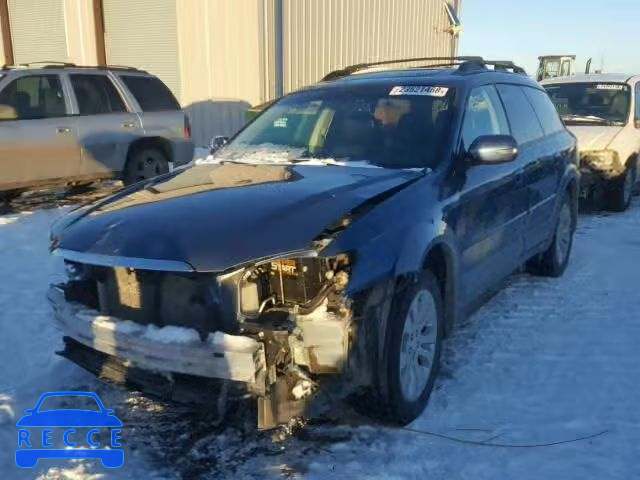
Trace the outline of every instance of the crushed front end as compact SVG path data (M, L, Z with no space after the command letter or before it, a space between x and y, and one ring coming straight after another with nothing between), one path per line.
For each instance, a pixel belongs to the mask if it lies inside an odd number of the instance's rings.
M617 151L609 149L603 150L586 150L580 152L581 192L581 196L587 196L596 189L602 187L608 182L624 175L626 167L625 163L621 160Z
M205 381L212 380L222 385L220 396L229 392L229 386L258 398L258 428L272 428L304 413L321 375L341 373L347 364L352 338L352 307L345 293L350 277L351 259L345 254L329 258L318 256L316 249L259 261L222 273L162 271L145 268L92 264L65 257L68 282L50 287L49 299L66 342L65 356L103 377L118 381L134 379L129 372L140 371L157 374L170 383L179 376L192 378L204 390ZM97 364L89 360L93 353L101 359ZM105 375L106 371L116 371L117 375Z

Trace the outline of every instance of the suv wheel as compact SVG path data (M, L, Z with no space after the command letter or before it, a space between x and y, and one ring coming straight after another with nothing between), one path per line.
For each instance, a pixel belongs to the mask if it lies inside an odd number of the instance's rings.
M529 261L527 265L527 269L531 274L554 277L560 277L564 272L568 263L572 247L576 212L572 206L571 195L567 192L559 211L552 243L545 252Z
M135 151L131 154L126 164L123 177L124 184L129 185L141 181L146 180L165 173L169 172L169 166L168 161L164 153L158 148L145 148Z
M389 400L388 411L389 420L406 425L422 413L428 402L438 372L444 327L443 313L441 295L436 278L430 271L423 271L417 281L403 289L394 300L394 304L390 317L387 348L388 368L388 391L386 396Z
M622 176L610 182L606 196L609 208L614 211L622 212L626 210L630 205L636 178L636 170L634 167L634 162L630 162Z

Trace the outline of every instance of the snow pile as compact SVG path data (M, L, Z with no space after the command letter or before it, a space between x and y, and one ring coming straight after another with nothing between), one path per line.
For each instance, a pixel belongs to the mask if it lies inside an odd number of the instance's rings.
M246 163L275 164L284 164L291 163L293 160L301 158L305 152L305 148L293 148L275 144L266 143L258 145L249 145L235 144L226 146L221 149L213 156L212 161L217 162L226 160L230 161Z
M184 327L172 326L157 327L154 325L148 325L143 335L145 339L160 343L171 344L175 343L186 344L201 342L200 336L196 330Z
M229 350L239 352L247 352L245 351L254 352L258 348L258 344L254 339L247 337L226 334L222 332L217 332L213 333L210 333L206 341L222 350Z
M316 158L306 157L307 154L304 148L293 148L272 144L261 144L256 146L229 146L213 155L195 158L193 162L194 165L213 164L219 164L225 161L252 164L265 164L286 165L291 164L307 166L345 166L367 168L382 168L367 161L347 161L337 160L333 158Z
M200 337L197 331L191 328L176 326L167 326L159 327L152 324L142 325L129 320L118 319L113 317L100 314L100 313L77 304L73 304L76 314L76 318L88 322L93 330L97 329L104 330L118 334L140 337L150 341L166 344L178 344L201 343Z

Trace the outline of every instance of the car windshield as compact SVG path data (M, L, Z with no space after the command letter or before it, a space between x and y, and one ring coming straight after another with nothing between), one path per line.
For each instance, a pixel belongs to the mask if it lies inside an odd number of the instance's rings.
M89 396L71 395L57 395L55 396L50 396L43 399L43 401L38 409L38 412L43 412L57 410L65 410L74 409L96 411L101 411L95 399Z
M598 83L569 83L546 85L545 87L551 99L566 124L587 124L591 123L611 125L626 124L629 115L631 94L629 85L622 83L611 83L602 82Z
M285 97L269 108L218 153L216 159L255 163L306 163L375 166L389 168L414 168L435 167L441 159L442 150L451 121L453 90L444 86L390 86L371 88L328 89L303 92Z

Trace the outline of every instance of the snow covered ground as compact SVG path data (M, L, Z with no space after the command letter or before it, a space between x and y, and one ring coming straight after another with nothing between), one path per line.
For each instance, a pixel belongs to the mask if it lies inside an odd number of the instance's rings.
M446 346L443 371L428 408L406 431L352 418L349 422L308 426L298 436L276 445L268 437L237 425L217 426L211 418L102 383L53 352L60 347L59 335L53 328L44 296L49 281L62 275L59 260L47 254L48 226L68 207L0 216L0 446L0 478L102 479L117 478L266 478L279 476L317 478L386 478L567 480L640 478L640 297L637 280L640 263L640 198L626 214L590 214L581 216L570 267L562 279L543 279L522 275L513 275L503 290L453 333ZM98 462L41 461L34 470L16 468L13 457L17 441L16 421L46 390L93 390L123 421L124 468L106 471ZM535 446L595 435L589 439L552 446ZM454 441L431 433L459 439Z

